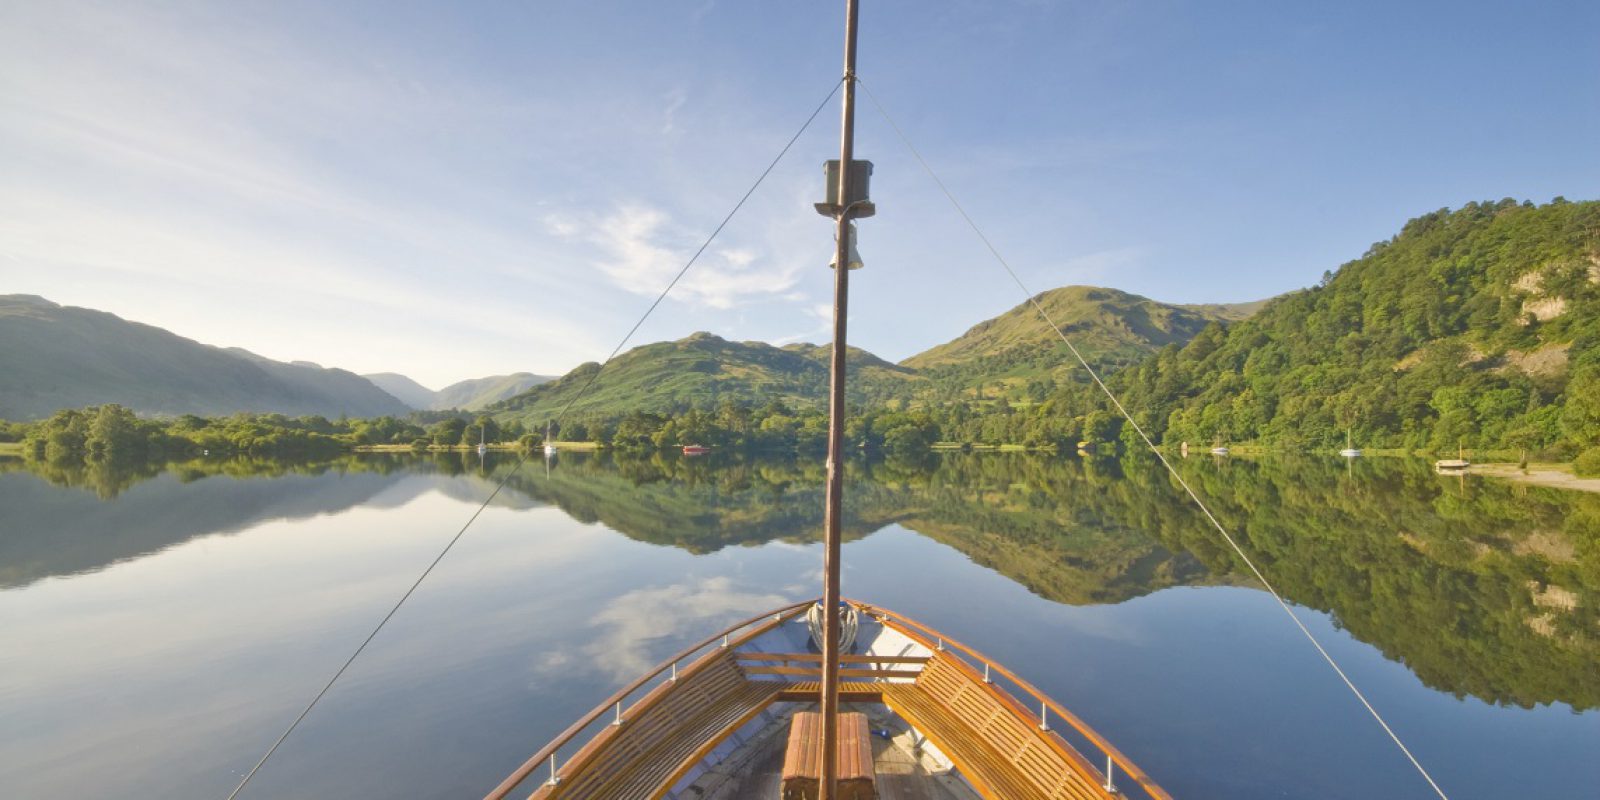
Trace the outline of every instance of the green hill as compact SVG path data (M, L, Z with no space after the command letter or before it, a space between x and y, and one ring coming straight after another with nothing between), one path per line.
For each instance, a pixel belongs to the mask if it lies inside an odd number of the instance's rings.
M520 394L532 387L556 379L551 376L545 376L524 372L464 380L445 387L437 392L428 408L435 410L459 409L474 411Z
M375 373L362 376L414 409L441 411L455 409L474 411L521 393L534 386L555 378L524 372L463 380L436 391L421 385L407 376L396 373Z
M775 400L797 407L821 406L828 386L827 347L804 344L777 347L759 342L732 342L702 331L680 340L642 345L618 356L602 370L593 362L582 365L561 377L487 408L498 417L521 419L536 424L556 416L589 381L595 383L573 408L573 414L618 416L633 411L658 412L714 407L725 400L756 407ZM870 402L905 393L907 387L921 379L911 370L885 361L853 347L847 393L854 402Z
M1137 409L1165 438L1210 441L1215 438L1341 447L1349 428L1359 446L1454 450L1459 446L1546 450L1565 455L1600 444L1600 202L1574 203L1559 199L1542 207L1508 200L1434 212L1408 222L1399 234L1329 274L1319 286L1273 300L1253 317L1224 329L1207 329L1185 346L1169 348L1113 380L1130 409Z
M125 320L105 312L62 306L31 295L0 295L0 418L25 420L46 416L59 409L116 402L142 413L172 415L187 413L222 415L243 411L366 417L407 413L405 405L356 374L306 363L280 363L240 350L227 350L198 343L159 328Z
M1035 298L1091 364L1110 372L1133 364L1165 346L1186 343L1215 321L1245 318L1256 304L1177 307L1109 288L1070 286L1043 292ZM1037 383L1052 385L1079 379L1077 363L1055 332L1041 318L1031 302L1026 302L993 319L981 322L956 339L903 360L900 364L920 371L941 386L963 390Z

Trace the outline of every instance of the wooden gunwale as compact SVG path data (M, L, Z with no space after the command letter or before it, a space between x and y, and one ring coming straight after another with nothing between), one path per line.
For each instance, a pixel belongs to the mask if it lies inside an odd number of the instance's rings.
M700 650L716 642L726 635L770 617L774 619L740 636L737 642L730 643L730 648L742 644L755 637L798 615L817 601L813 598L756 615L723 629L686 648L613 694L543 747L485 796L485 800L502 800L572 739L649 681ZM641 711L641 704L649 700L653 703L663 694L659 689L629 708L630 713ZM700 658L690 669L697 669L706 662ZM606 736L608 729L595 737Z
M1124 776L1134 781L1152 797L1158 800L1171 800L1170 794L1156 784L1130 759L1091 727L1047 695L996 661L924 624L898 613L857 601L845 599L861 611L932 650L955 650L970 657L1006 679L1044 705L1098 748L1122 770ZM1028 714L1018 700L992 683L982 684L999 699ZM1080 759L1084 757L1057 735L1045 739L1074 752L1062 752L1067 757ZM951 662L977 676L976 668L958 657Z

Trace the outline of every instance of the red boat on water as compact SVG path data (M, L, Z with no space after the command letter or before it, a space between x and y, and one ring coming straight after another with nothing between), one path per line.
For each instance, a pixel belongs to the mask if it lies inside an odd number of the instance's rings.
M702 455L710 452L711 447L700 445L686 445L681 448L684 455Z

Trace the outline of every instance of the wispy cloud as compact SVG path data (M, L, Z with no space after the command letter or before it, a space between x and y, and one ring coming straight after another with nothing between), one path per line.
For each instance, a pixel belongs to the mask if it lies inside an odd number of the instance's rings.
M594 248L596 265L615 287L637 294L653 297L669 284L703 241L704 232L693 231L672 219L664 210L636 202L584 220L558 216L545 219L551 232L585 242ZM671 296L682 302L718 309L731 309L751 301L783 296L795 287L805 262L776 247L715 242L702 254L692 270L675 287Z
M798 342L808 342L825 335L831 337L833 318L833 307L828 304L815 304L808 309L808 314L818 320L817 326L799 333L779 337L773 340L773 344L782 345Z

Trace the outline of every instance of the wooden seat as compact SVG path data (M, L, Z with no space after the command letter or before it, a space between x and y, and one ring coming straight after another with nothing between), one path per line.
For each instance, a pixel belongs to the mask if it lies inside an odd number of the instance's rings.
M812 711L795 713L791 721L782 774L781 800L818 800L824 751L822 714ZM876 800L872 746L866 715L855 712L843 712L838 715L838 735L836 769L837 800Z
M727 651L713 652L681 674L677 681L659 685L624 714L624 724L606 729L589 742L560 769L561 781L554 785L545 784L531 795L535 800L576 799L613 800L644 800L661 796L701 758L735 730L766 709L789 684L748 680Z
M943 656L935 656L914 684L883 684L883 702L934 743L957 767L984 797L993 799L1103 800L1112 796L1099 785L1097 772L1080 756L1064 747L1015 704L1008 705L994 689Z

